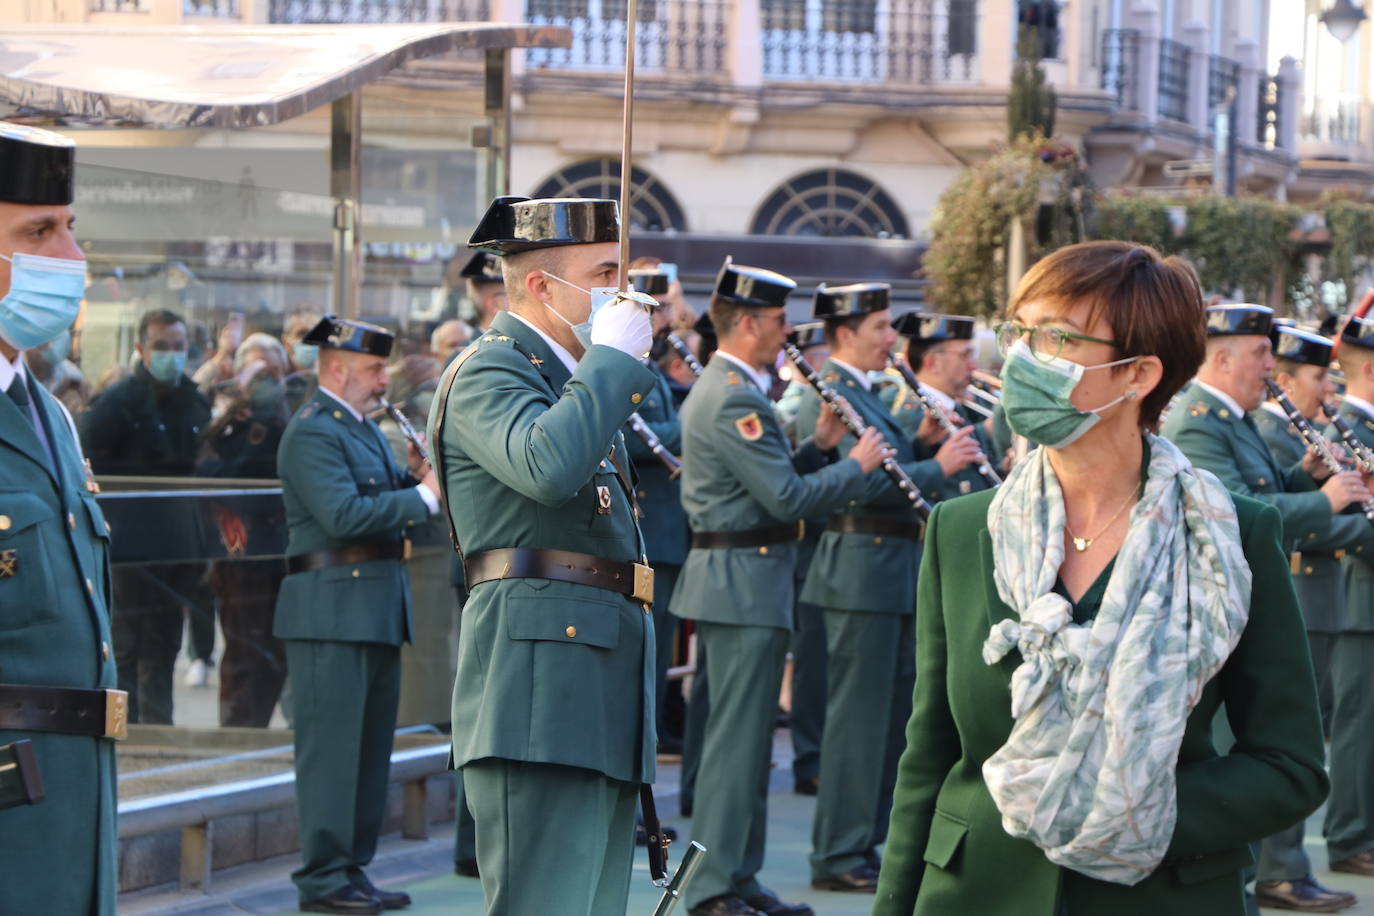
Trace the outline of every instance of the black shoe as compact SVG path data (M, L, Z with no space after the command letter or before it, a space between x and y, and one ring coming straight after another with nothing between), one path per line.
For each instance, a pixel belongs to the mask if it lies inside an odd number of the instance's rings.
M863 893L875 893L878 881L878 871L867 865L862 865L846 873L825 878L813 878L811 885L814 889L833 891Z
M807 796L817 796L819 789L819 779L816 777L809 777L802 779L798 779L794 781L794 793Z
M412 903L410 896L403 892L386 891L378 888L364 875L355 886L361 891L374 897L380 901L384 909L399 909L407 907Z
M383 904L379 899L349 885L323 897L300 904L299 909L304 912L336 914L378 914L383 913Z
M635 842L637 846L646 846L648 841L646 827L642 824L636 824ZM670 826L663 825L661 828L663 835L671 842L677 841L678 833L675 829Z
M1330 863L1330 869L1334 872L1341 872L1369 876L1374 876L1374 850L1366 850L1354 856Z
M745 900L734 894L726 894L706 900L690 909L690 916L759 916L759 911L748 904Z
M1291 881L1257 881L1255 893L1257 902L1265 907L1312 913L1334 913L1355 905L1358 901L1354 894L1330 889L1320 885L1311 874Z
M454 873L462 876L476 878L480 877L477 859L466 859L454 862Z
M804 903L787 904L781 901L769 891L761 891L760 893L744 898L746 904L766 916L814 916L814 911L810 906Z

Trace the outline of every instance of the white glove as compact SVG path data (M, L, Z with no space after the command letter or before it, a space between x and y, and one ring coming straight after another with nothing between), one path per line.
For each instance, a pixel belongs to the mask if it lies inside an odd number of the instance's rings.
M652 321L649 313L641 304L623 300L606 305L598 310L592 321L591 338L593 344L609 346L638 359L646 356L652 344Z

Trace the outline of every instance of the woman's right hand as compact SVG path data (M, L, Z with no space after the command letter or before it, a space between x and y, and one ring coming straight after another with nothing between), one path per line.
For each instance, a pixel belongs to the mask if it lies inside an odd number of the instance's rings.
M1367 488L1359 472L1351 470L1332 475L1321 487L1321 491L1327 498L1331 505L1333 514L1337 514L1353 503L1361 503L1371 498L1370 492Z
M852 458L858 462L865 473L875 470L885 458L890 457L894 454L894 450L889 447L879 432L874 427L868 427L863 434L849 452L848 457Z

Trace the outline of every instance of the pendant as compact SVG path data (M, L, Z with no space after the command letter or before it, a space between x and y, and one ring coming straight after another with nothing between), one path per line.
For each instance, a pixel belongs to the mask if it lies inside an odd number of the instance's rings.
M1073 537L1071 536L1074 546L1078 552L1084 552L1091 544L1093 540L1089 538Z

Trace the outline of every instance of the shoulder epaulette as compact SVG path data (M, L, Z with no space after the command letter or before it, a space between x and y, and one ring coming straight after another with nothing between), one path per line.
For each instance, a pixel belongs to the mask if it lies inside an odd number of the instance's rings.
M1187 409L1189 415L1194 417L1208 415L1209 409L1205 401L1200 400L1188 406Z

